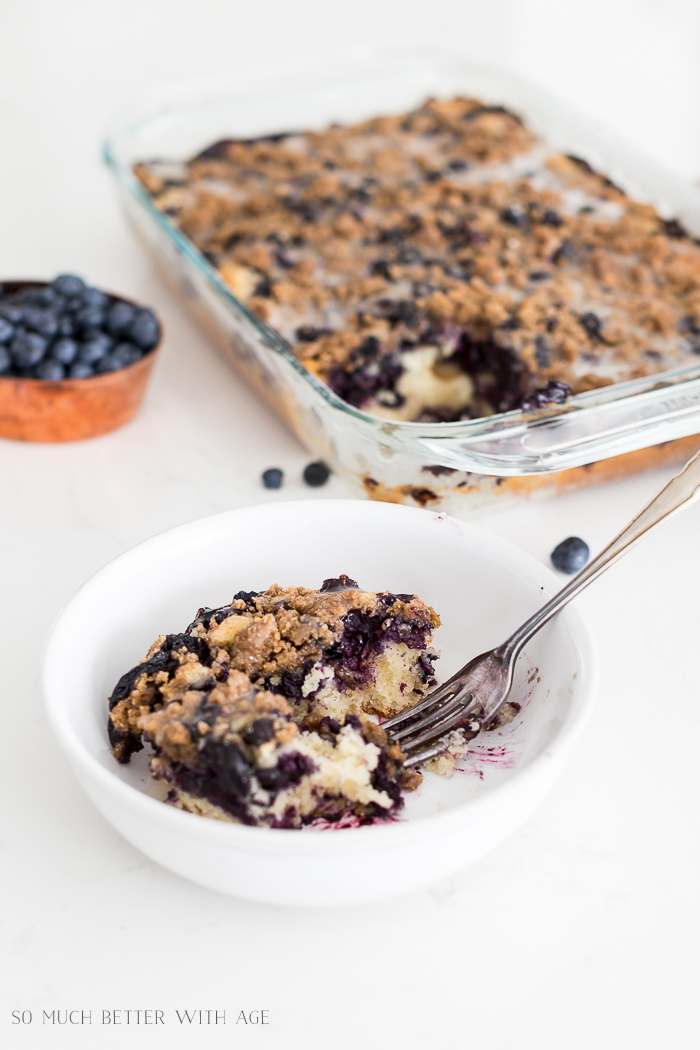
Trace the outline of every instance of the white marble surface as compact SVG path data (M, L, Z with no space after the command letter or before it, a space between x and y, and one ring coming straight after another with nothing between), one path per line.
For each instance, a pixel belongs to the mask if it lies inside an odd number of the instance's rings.
M243 52L252 64L264 43L272 60L292 48L303 56L366 36L368 23L394 45L426 39L509 65L549 85L562 78L567 99L601 116L688 175L700 172L700 149L681 118L697 111L697 6L675 2L562 5L544 1L461 5L435 0L426 26L424 5L361 1L341 12L314 0L261 0L256 6L212 1L26 2L6 6L0 56L0 121L4 150L0 274L43 277L68 269L154 305L166 322L167 343L143 412L128 428L92 442L52 447L0 442L0 637L2 641L2 902L0 1025L4 1045L19 1048L239 1046L284 1048L428 1046L482 1050L574 1050L697 1046L699 808L697 639L700 633L700 507L691 508L627 556L580 599L600 645L602 680L598 707L557 789L521 831L473 868L440 885L386 904L326 912L268 908L218 896L160 870L121 840L84 799L46 726L38 689L40 651L53 619L76 588L106 561L144 537L202 514L268 500L316 495L299 480L308 455L248 392L153 275L123 224L96 156L99 133L110 113L134 90ZM480 523L545 560L556 541L575 533L599 549L666 479L666 471L482 518ZM164 1010L166 1025L141 1024L101 1025L102 1010ZM92 1025L41 1025L42 1010L92 1010ZM175 1010L225 1011L227 1024L179 1025ZM284 467L288 479L281 493L264 492L258 474L270 464ZM268 1010L269 1025L235 1023L240 1011ZM605 14L620 51L592 30ZM322 492L341 499L352 494L334 478ZM33 1024L12 1025L12 1011L33 1011Z

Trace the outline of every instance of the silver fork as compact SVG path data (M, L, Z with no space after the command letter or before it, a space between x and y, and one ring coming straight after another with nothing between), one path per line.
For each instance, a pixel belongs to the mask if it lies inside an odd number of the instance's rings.
M415 766L445 752L450 747L450 734L457 730L465 741L472 739L483 729L493 724L510 691L515 663L527 642L564 606L643 537L700 495L700 450L599 555L590 562L500 646L473 659L415 706L381 724L391 741L398 743L406 757L405 766Z

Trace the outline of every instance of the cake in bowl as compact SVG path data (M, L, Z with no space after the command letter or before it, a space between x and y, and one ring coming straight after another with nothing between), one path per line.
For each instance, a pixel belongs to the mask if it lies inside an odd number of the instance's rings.
M403 791L417 787L422 775L404 766L400 747L389 742L376 716L388 717L415 704L435 682L433 665L439 654L430 645L440 617L415 595L363 591L348 576L326 579L320 589L273 586L262 592L238 592L228 606L201 609L183 633L159 636L142 661L121 676L111 695L108 727L113 756L123 765L146 744L150 745L149 769L154 778L167 784L169 803L199 815L251 825L294 829L318 820L334 823L352 817L362 824L396 815L403 805Z

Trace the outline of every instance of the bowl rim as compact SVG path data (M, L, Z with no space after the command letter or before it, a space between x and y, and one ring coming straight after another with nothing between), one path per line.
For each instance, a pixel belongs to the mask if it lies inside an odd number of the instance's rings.
M578 663L574 700L552 743L511 777L440 812L404 819L400 817L372 825L340 829L348 834L299 834L299 830L250 826L209 819L172 807L126 783L107 768L70 728L70 719L64 718L64 701L55 695L54 670L61 659L61 648L81 605L106 578L118 572L125 560L148 556L167 540L170 544L200 535L210 528L241 517L279 513L281 508L294 513L323 513L332 516L353 507L371 515L416 516L455 522L463 532L463 538L475 537L519 560L532 580L537 575L558 590L560 581L545 565L513 543L470 522L429 510L366 500L312 499L255 504L194 519L146 538L110 560L87 579L57 615L45 643L41 671L41 684L45 713L63 751L88 796L92 798L87 782L92 782L127 811L190 839L206 840L223 847L291 851L299 847L311 853L397 845L418 834L436 838L450 833L454 825L462 823L465 810L485 812L535 783L546 766L558 761L560 766L590 714L599 681L598 655L590 627L578 609L567 606L559 614L567 625Z

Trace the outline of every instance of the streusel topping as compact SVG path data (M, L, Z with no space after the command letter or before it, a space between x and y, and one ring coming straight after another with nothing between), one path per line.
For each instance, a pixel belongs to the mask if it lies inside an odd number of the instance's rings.
M157 205L206 255L239 299L292 346L299 359L351 404L391 418L448 420L559 401L577 392L681 365L700 350L700 248L677 222L662 219L651 205L638 203L579 158L552 153L527 130L517 115L474 99L431 100L410 113L320 131L217 142L186 164L143 163L135 170Z

